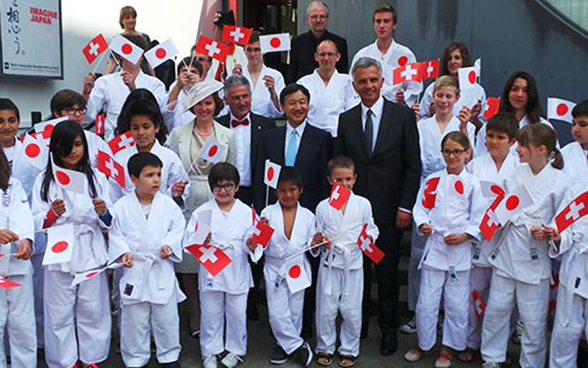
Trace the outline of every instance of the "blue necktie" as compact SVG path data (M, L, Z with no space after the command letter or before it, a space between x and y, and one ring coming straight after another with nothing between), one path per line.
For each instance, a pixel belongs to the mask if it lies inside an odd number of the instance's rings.
M298 148L297 141L297 135L298 135L297 131L293 130L290 137L286 154L285 165L293 167L295 163Z

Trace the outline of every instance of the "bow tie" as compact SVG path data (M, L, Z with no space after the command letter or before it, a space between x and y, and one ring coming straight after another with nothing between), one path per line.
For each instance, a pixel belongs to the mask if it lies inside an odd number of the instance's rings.
M231 121L231 125L234 129L235 128L241 125L246 126L250 125L249 124L249 120L247 119L243 119L245 120L239 121L234 119Z

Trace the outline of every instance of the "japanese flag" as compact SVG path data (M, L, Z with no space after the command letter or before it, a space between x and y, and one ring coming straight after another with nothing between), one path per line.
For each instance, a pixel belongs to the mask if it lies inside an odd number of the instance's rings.
M25 134L23 142L23 150L24 156L27 162L28 162L37 168L42 170L47 167L48 155L49 150L44 142L43 142L29 134Z
M572 123L572 111L576 104L572 102L566 100L555 98L548 98L548 119L554 119Z
M71 259L73 253L74 241L74 225L71 223L67 223L62 225L50 227L47 230L47 244L42 264L46 265L69 262Z
M567 229L571 225L579 219L585 216L588 212L588 192L584 192L575 199L558 214L555 216L555 220L557 228L560 233Z
M68 120L68 117L61 117L37 123L34 126L34 128L36 133L41 133L48 138L50 138L52 131L57 124L64 121Z
M190 241L196 244L203 244L211 229L212 210L208 210L197 213L198 215L194 231L194 233L191 238Z
M231 26L225 25L223 28L222 42L226 42L239 44L244 46L248 44L252 33L252 29L238 26Z
M459 87L461 91L466 91L474 87L476 83L478 75L478 71L476 67L472 66L473 67L458 68Z
M421 64L423 64L422 71L422 79L424 80L432 78L438 78L439 76L439 69L440 67L439 60L432 60L430 61L426 61Z
M496 217L501 224L504 225L517 214L530 205L533 204L532 199L525 186L521 185L508 194L498 205L495 211Z
M480 184L483 196L489 198L494 198L498 196L504 197L506 195L506 191L498 184L494 182L488 181L480 181Z
M115 52L119 55L124 58L128 61L133 64L137 64L144 52L144 50L121 35L117 33L113 38L110 44L111 50Z
M179 53L175 45L170 38L162 43L153 47L145 52L145 57L148 62L153 69L157 67L166 61L171 59Z
M408 63L409 59L409 55L401 55L397 60L397 65L400 67L404 66Z
M58 166L52 161L53 176L56 183L62 188L68 191L75 192L73 193L83 194L87 192L87 178L85 174L81 172L67 169Z
M374 263L378 264L385 255L371 240L368 235L366 230L368 225L365 223L357 240L358 245L365 255L369 257Z
M98 114L95 119L95 134L101 136L103 136L105 131L105 114Z
M71 287L73 287L83 282L93 278L97 276L103 272L104 270L108 269L107 267L103 267L103 268L92 270L87 271L79 273L76 273L73 280L72 279Z
M396 85L411 81L421 82L422 78L423 63L412 63L401 67L394 69L393 74L393 84Z
M13 288L22 286L22 285L12 281L3 276L0 275L0 288L7 289L11 289Z
M458 176L452 174L448 176L449 186L449 196L456 196L460 197L464 195L465 190L465 186L463 180Z
M328 202L335 210L340 210L344 207L348 200L351 194L351 191L338 183L334 183Z
M289 33L283 33L279 34L275 34L260 36L260 46L262 54L270 53L275 52L289 51L291 42Z
M200 152L202 159L206 160L215 164L221 161L227 148L225 145L221 144L212 138L208 138L205 143Z
M119 184L121 188L125 188L125 174L123 166L114 160L109 154L102 151L98 151L97 158L97 169L108 177L112 178L114 180Z
M499 109L500 102L500 98L498 97L489 97L486 102L486 106L484 110L483 117L484 119L488 120L490 119L498 113Z
M214 277L221 272L224 268L228 266L232 261L227 254L223 252L220 248L208 245L202 245L194 244L184 248L187 250L195 257L196 257L205 269Z
M261 245L265 248L268 246L272 236L275 230L268 225L262 222L258 222L255 227L254 232L252 236L252 242Z
M218 41L212 39L204 35L201 35L196 46L196 52L207 55L212 58L219 60L221 62L225 62L230 50L226 45Z
M436 199L436 191L441 177L433 177L426 182L423 191L423 197L421 202L424 208L429 209L433 209L435 205Z
M129 148L135 145L135 142L130 131L122 134L112 139L108 144L113 154L115 154L122 150Z
M264 183L272 188L277 189L278 181L281 169L281 166L270 161L271 160L266 160L265 162L264 179Z
M305 270L303 257L297 257L293 259L286 263L286 282L289 289L292 294L296 293L305 289L312 285L309 277Z
M82 50L82 52L89 64L92 64L94 61L100 54L108 49L108 45L102 34L99 34L91 40Z

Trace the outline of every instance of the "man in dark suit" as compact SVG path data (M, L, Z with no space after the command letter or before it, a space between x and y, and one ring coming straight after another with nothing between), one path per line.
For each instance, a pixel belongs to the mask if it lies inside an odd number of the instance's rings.
M216 119L221 124L231 129L235 135L237 149L236 166L240 174L241 182L236 197L248 205L254 205L255 186L261 186L263 191L263 166L260 171L257 167L258 162L257 158L262 135L267 131L276 127L275 122L271 119L257 115L251 112L251 87L249 81L241 75L232 75L225 81L225 99L229 109L229 114ZM259 314L256 305L263 274L263 262L251 263L254 285L249 294L247 312L248 317L252 320L258 320ZM262 207L256 207L260 212Z
M412 220L411 212L418 192L421 167L418 131L416 126L415 115L409 108L392 103L381 96L381 89L384 81L382 77L382 66L374 58L361 58L355 63L352 71L354 87L362 99L360 104L340 115L337 138L335 144L335 155L344 155L353 159L356 165L357 181L354 188L356 193L369 199L372 204L376 224L381 232L376 244L386 254L381 262L375 266L377 276L379 313L378 323L383 335L379 352L385 356L393 354L397 349L398 277L398 261L402 230L407 228ZM371 297L371 262L367 256L364 260L364 270L363 335L367 334Z
M333 152L332 139L329 133L311 125L306 120L309 109L310 95L306 87L296 84L290 84L283 89L280 95L280 101L282 109L287 119L286 125L267 132L263 138L259 156L258 168L263 170L266 158L281 166L294 166L301 176L303 185L303 191L299 200L301 205L314 212L318 203L329 196L329 187L326 169ZM312 267L313 284L306 289L303 316L302 338L309 339L312 335L312 328L315 303L316 278L318 274L318 258L308 257ZM269 204L276 202L275 194L271 191L269 198ZM265 195L265 189L255 195L256 201ZM259 205L265 205L265 198Z

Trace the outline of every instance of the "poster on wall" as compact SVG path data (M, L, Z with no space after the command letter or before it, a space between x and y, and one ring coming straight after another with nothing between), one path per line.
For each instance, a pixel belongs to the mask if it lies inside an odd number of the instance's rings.
M62 40L61 9L61 0L0 0L0 46L1 76L18 76L63 79Z

